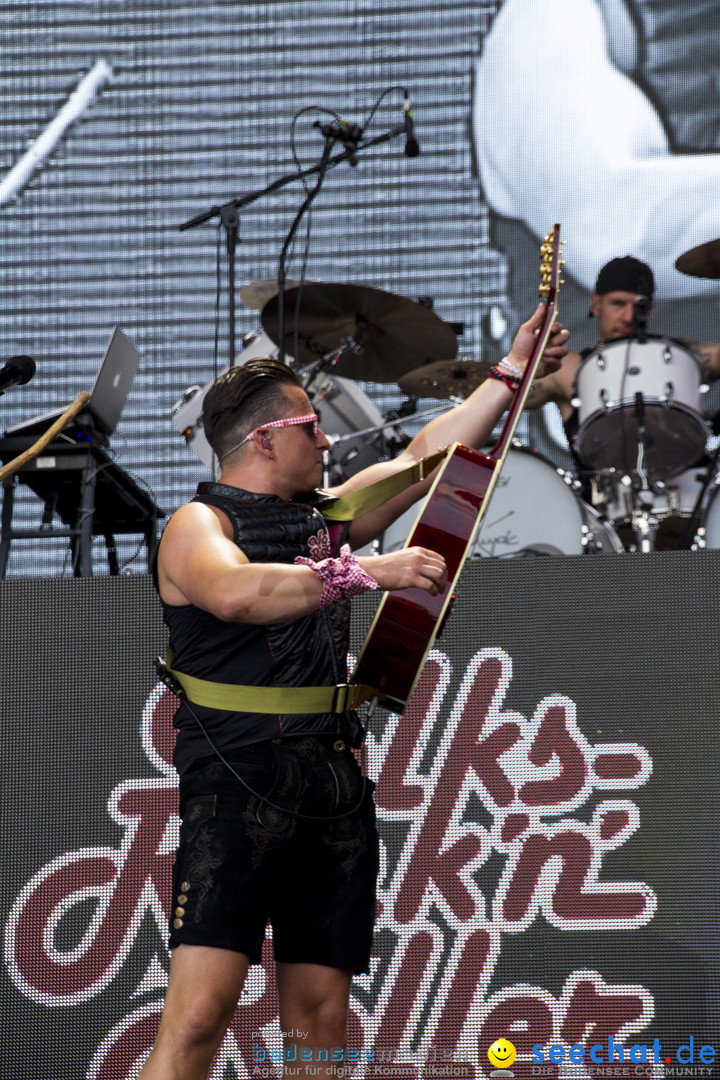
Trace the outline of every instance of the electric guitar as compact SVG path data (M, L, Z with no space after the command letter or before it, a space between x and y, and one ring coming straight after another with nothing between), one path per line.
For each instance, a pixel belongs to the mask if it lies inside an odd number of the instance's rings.
M403 713L420 675L427 655L449 612L454 599L453 592L467 555L471 547L513 437L523 407L556 318L560 278L560 226L556 223L541 246L540 293L546 303L546 310L532 354L512 403L497 443L487 454L457 443L451 446L404 546L422 546L442 554L448 567L448 581L443 593L434 596L422 589L412 588L385 593L362 648L351 681L364 687L360 701L375 698L382 707L397 713Z

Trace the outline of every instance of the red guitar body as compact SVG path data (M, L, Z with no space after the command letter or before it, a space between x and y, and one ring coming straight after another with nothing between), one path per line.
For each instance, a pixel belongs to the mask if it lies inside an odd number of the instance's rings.
M404 712L430 649L450 610L454 589L512 439L519 417L555 319L559 261L559 224L555 226L541 253L552 262L546 262L543 278L547 309L537 344L514 399L498 442L488 455L458 443L452 447L436 478L405 546L421 546L441 553L448 567L448 583L443 593L435 596L421 589L404 589L385 594L361 651L352 679L353 683L372 688L364 694L364 700L374 696L384 708L397 713Z
M429 650L451 606L453 589L478 526L480 511L498 462L466 446L457 443L438 476L422 512L407 541L407 546L422 546L442 553L448 568L448 582L443 593L435 596L422 589L405 589L386 594L361 653L352 681L375 688L384 708L402 713L412 692Z

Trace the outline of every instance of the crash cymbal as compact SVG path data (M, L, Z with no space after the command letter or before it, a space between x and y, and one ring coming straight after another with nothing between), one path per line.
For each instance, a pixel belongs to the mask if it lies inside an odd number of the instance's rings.
M308 365L335 352L340 354L332 369L334 375L383 383L396 382L400 376L426 362L457 355L457 338L451 327L428 308L412 300L368 286L322 283L310 283L299 290L286 291L284 301L284 351L296 358L301 365ZM262 309L262 324L269 337L278 345L278 297L276 293ZM295 323L297 291L301 292L297 328Z
M273 278L248 284L239 289L239 294L244 303L255 310L262 311L269 300L279 293L277 279ZM285 290L297 288L300 284L306 284L298 279L286 279L284 284Z
M403 392L415 396L445 399L453 397L465 398L486 379L491 365L487 362L478 362L465 359L434 361L408 372L398 379L398 384Z
M702 244L690 249L677 258L675 265L676 269L689 276L712 279L720 279L720 238Z

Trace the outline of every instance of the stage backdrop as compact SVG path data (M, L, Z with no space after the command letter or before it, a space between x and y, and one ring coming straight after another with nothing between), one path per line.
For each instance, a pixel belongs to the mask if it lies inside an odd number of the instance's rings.
M181 234L181 222L296 171L319 161L323 140L313 124L333 110L351 123L366 125L373 103L388 86L406 86L413 102L419 157L405 157L402 136L331 172L315 204L305 274L312 280L368 286L410 298L431 297L439 317L463 325L458 351L473 360L499 358L535 302L538 243L555 220L564 224L567 281L560 307L578 349L594 340L595 323L586 318L588 284L605 258L628 252L653 262L661 283L656 331L720 341L717 283L682 276L671 263L686 247L719 237L717 84L720 70L720 29L716 0L403 0L132 0L50 0L26 5L0 0L0 101L0 281L2 296L0 358L29 353L39 363L36 378L0 399L0 429L68 403L94 380L111 327L118 322L141 350L142 360L111 448L120 466L148 485L160 507L169 511L186 500L206 471L171 423L171 408L190 385L207 383L227 361L227 262L217 221ZM236 287L276 276L280 248L305 194L299 181L247 207L240 216ZM71 574L65 543L16 541L8 573ZM570 457L553 406L546 426L536 415L521 437L567 468ZM402 93L389 94L367 128L368 138L402 123ZM404 400L393 380L359 387L384 410ZM608 95L619 70L646 107L631 110ZM22 484L16 524L39 525L41 504ZM237 296L237 338L260 327L260 314ZM146 567L133 539L121 541L120 558L132 571ZM289 276L300 276L306 251L303 226L288 265ZM606 171L625 159L627 140L635 154L616 186L605 181ZM218 260L221 284L218 357L214 345ZM589 76L577 43L593 46L596 63ZM672 137L690 126L694 139ZM100 544L96 564L107 570Z
M405 718L379 712L370 721L365 755L375 791L384 851L372 973L353 981L350 1050L361 1062L352 1075L489 1076L488 1047L501 1035L516 1045L515 1078L585 1076L587 1071L559 1072L560 1053L595 1053L590 1075L605 1075L608 1040L624 1048L629 1075L710 1077L710 1053L720 1053L719 806L718 553L475 561L464 571L453 616L430 658ZM11 581L0 588L3 616L0 706L4 800L1 869L3 1080L129 1080L153 1040L166 982L170 868L177 837L176 780L170 761L173 700L156 682L151 660L165 642L150 582L140 575L117 579ZM252 975L212 1072L213 1080L264 1076L280 1046L269 954ZM355 649L372 614L371 601L356 604Z

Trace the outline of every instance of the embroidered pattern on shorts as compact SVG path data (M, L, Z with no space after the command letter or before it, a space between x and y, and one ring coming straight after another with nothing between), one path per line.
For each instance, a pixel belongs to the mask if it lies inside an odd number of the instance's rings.
M366 838L366 830L362 823L358 823L356 815L345 818L339 818L331 823L330 833L324 841L337 858L345 875L349 880L353 877L360 859L367 849Z
M214 872L222 863L222 856L213 850L213 832L206 824L198 832L188 859L188 876L194 899L195 910L192 921L197 924L201 921L204 904L215 883Z

